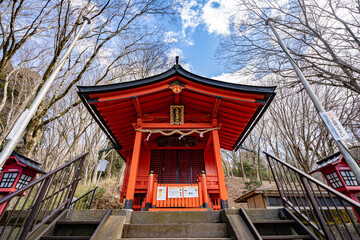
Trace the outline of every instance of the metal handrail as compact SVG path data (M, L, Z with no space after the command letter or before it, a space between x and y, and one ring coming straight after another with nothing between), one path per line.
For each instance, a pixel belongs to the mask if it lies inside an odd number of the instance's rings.
M13 193L1 199L0 200L0 205L5 205L4 211L0 214L0 239L27 239L41 228L45 224L69 208L79 180L82 168L87 152L71 161L45 175ZM12 210L5 211L10 205Z
M359 223L357 223L357 217L360 216L360 204L352 199L333 189L307 174L268 153L264 152L268 161L278 189L285 208L291 209L301 216L317 233L326 239L360 239ZM339 201L342 207L336 206L335 199ZM330 205L328 201L333 202Z
M331 188L325 184L314 178L310 175L306 173L301 171L293 166L266 152L264 152L266 155L270 157L279 162L285 166L296 172L298 174L310 180L320 186L327 189L329 192L337 196L338 197L343 198L351 204L355 205L359 205L357 206L360 207L360 203L357 202L343 194Z
M27 190L31 188L35 185L47 178L48 178L55 173L56 173L72 164L80 159L85 157L88 153L85 153L80 156L69 162L63 165L41 177L37 179L20 189L8 195L1 199L0 200L0 205L7 201L15 196L17 196L21 195Z
M95 187L95 188L89 191L81 196L75 200L71 202L72 209L91 209L96 192L96 191L98 187ZM91 192L92 194L91 198L89 198ZM90 201L89 205L87 205L89 199Z

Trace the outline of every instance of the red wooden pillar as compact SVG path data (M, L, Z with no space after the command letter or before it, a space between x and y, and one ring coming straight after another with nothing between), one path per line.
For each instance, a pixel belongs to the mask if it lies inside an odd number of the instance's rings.
M153 195L154 187L154 175L153 171L150 171L150 173L148 183L146 198L145 205L145 209L141 209L147 211L148 211L149 208L151 208L152 199Z
M210 205L209 202L210 202L209 200L207 188L207 183L205 173L205 171L202 171L201 174L201 182L203 198L203 207L208 209L212 209L208 206Z
M212 139L213 143L215 160L218 178L220 196L221 204L221 209L228 208L228 198L225 183L225 178L223 170L221 154L220 149L220 145L218 131L217 129L212 131Z
M142 137L142 133L138 131L136 131L134 146L133 152L132 154L132 158L128 183L125 201L124 209L132 209L133 205L135 189L136 179L138 170L138 166L140 155Z

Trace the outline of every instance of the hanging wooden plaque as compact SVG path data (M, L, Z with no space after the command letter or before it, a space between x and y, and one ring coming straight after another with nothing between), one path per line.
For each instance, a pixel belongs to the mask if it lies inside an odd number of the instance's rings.
M184 106L182 105L171 105L170 108L170 124L173 125L180 125L184 124Z

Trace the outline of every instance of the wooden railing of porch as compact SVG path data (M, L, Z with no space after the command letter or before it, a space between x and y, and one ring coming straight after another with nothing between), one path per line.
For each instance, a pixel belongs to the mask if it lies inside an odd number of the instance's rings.
M150 211L161 208L163 211L168 209L169 210L174 209L185 208L181 210L192 210L196 209L205 211L212 207L208 194L207 187L207 182L206 177L204 172L198 176L198 181L194 184L182 184L168 183L170 184L162 183L158 183L156 179L156 175L151 172L149 177L148 184L147 195L144 202L142 204L142 208L145 208ZM157 191L158 187L166 187L167 190L172 187L182 187L182 196L179 198L169 198L167 193L164 200L157 200ZM184 197L184 187L192 187L190 186L197 187L198 191L198 197Z

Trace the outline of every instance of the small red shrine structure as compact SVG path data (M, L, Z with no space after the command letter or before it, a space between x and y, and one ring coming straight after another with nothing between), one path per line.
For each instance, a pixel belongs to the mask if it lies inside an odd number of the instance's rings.
M30 183L35 177L37 173L46 174L40 167L40 164L14 151L13 152L4 164L0 179L0 198L2 198L20 189ZM0 214L6 205L6 204L2 204L0 207Z
M360 192L360 186L354 174L346 162L340 151L326 158L316 162L317 167L308 173L311 174L317 172L321 172L326 180L330 186L336 190L358 202L360 202L356 195L356 193Z
M100 86L79 86L78 94L86 107L126 162L126 171L121 196L125 209L157 211L180 210L219 210L228 207L228 199L221 157L220 148L228 150L237 150L254 127L269 105L275 95L275 87L264 87L235 84L214 80L196 75L183 69L180 65L176 64L173 68L161 74L140 80Z

